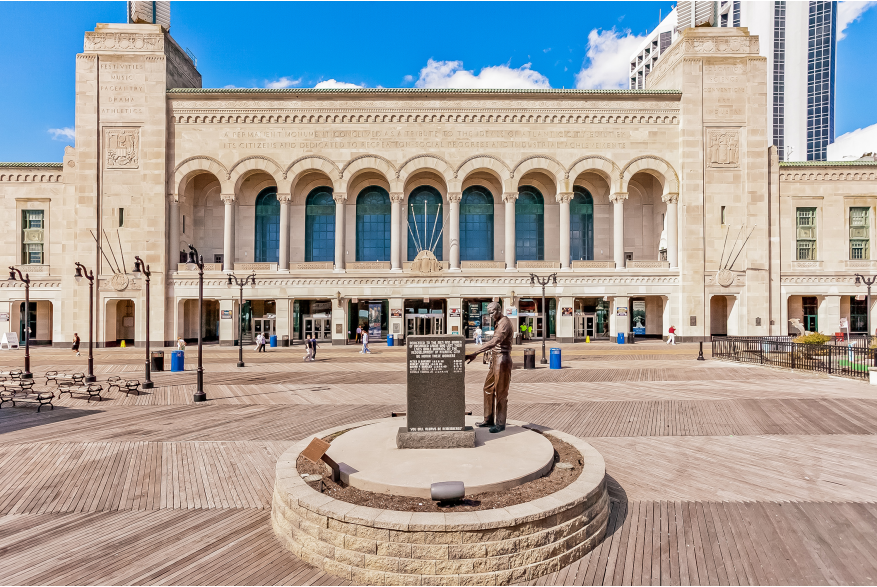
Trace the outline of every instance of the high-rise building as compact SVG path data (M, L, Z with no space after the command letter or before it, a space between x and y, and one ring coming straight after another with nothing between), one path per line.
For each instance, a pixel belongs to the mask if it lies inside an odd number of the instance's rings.
M826 160L827 146L834 140L834 119L837 3L829 1L789 2L780 0L743 2L733 1L681 1L646 38L631 57L629 87L634 90L647 88L647 79L658 60L686 28L704 26L727 27L745 27L760 40L760 54L768 60L769 132L782 161Z

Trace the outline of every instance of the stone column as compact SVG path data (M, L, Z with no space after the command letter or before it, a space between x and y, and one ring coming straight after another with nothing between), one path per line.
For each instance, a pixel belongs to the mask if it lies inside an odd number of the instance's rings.
M291 194L278 194L278 199L280 204L279 235L279 252L278 271L287 273L289 272L290 228L289 230L290 220L290 214Z
M402 268L401 253L402 249L401 228L401 206L404 196L404 192L390 192L391 208L391 271L397 272L401 272Z
M223 256L223 271L234 271L235 237L235 194L222 194L221 199L224 204L224 233Z
M613 209L614 230L613 235L614 260L616 266L616 270L625 268L624 245L624 228L623 205L624 200L626 200L628 196L627 192L617 192L610 195L610 201L614 204Z
M450 271L460 271L461 264L460 257L460 204L462 197L462 192L448 192L448 199L450 208L449 213L449 224L448 228L449 240L449 253Z
M345 211L346 193L342 192L333 192L333 198L335 201L335 256L334 271L340 273L345 272Z
M457 335L465 335L465 329L462 323L462 298L449 298L447 300L448 313L446 330L446 334ZM459 310L459 316L451 316L450 314L452 309L456 309Z
M505 203L505 255L506 271L516 271L516 249L515 226L515 205L518 194L517 192L507 192L503 194L503 200Z
M667 193L661 199L666 203L667 233L667 258L671 268L678 268L678 193Z
M559 297L557 307L556 320L557 324L556 329L557 343L571 343L575 341L575 320L574 315L564 316L562 311L564 307L574 308L574 297Z
M237 327L239 316L238 300L232 298L228 299L220 299L220 309L219 332L220 346L235 346L238 335ZM230 312L231 318L223 318L223 312Z
M180 241L180 215L179 196L173 195L168 199L170 200L169 211L168 246L168 270L173 272L177 271L179 263Z
M347 313L346 315L347 302L345 298L336 295L332 302L332 317L331 322L332 324L331 345L347 345Z
M617 342L617 334L620 332L625 334L625 340L629 337L631 331L630 324L630 314L631 310L629 297L615 297L611 306L614 319L614 329L612 328L613 324L610 322L610 332L611 342ZM627 316L618 316L618 308L625 308Z
M559 258L561 265L561 270L565 271L569 271L571 266L571 247L570 243L571 239L570 228L570 203L574 195L572 192L557 193L556 199L559 204Z
M841 296L837 295L827 295L825 296L818 296L818 308L817 312L818 326L818 330L820 333L832 336L836 333L840 331L840 302Z

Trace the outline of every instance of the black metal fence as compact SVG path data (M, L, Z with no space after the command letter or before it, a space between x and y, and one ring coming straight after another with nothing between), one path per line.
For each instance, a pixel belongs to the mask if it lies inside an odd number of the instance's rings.
M823 345L793 343L791 337L712 337L712 354L713 358L743 363L751 363L791 369L819 372L860 379L869 379L869 369L877 369L877 349L870 349L870 337L842 341L832 341Z

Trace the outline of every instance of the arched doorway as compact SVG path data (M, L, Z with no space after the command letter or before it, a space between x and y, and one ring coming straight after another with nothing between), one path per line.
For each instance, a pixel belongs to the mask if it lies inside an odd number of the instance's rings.
M254 261L264 263L279 262L280 210L280 204L277 198L276 187L263 189L256 198L255 207L255 246Z
M580 186L574 186L574 196L570 203L570 252L572 260L593 260L594 231L593 218L593 199L589 191Z
M135 341L135 302L130 299L109 299L106 303L105 322L105 331L104 342L106 347L120 346L123 340L127 346L133 346Z
M356 201L356 261L390 261L390 253L391 207L389 194L385 189L378 186L369 186L360 192Z
M494 249L493 245L494 235L494 204L493 197L489 190L481 186L470 186L463 191L460 208L460 255L461 261L489 261L494 259Z
M710 333L714 336L727 336L728 332L728 301L726 296L720 295L713 295L710 300L710 322L711 326Z
M421 186L414 189L410 194L408 200L408 224L410 229L408 236L408 260L414 260L420 249L432 250L439 262L443 259L442 252L443 236L442 232L443 222L443 212L442 197L438 190L430 186Z
M305 237L305 262L330 262L334 260L335 232L335 203L331 188L322 186L314 189L309 193L306 200Z
M520 186L518 198L515 204L515 221L516 257L518 261L544 260L544 201L541 192L533 186Z

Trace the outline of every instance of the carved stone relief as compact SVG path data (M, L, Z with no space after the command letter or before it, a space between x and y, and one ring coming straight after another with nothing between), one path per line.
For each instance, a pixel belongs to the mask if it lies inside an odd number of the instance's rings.
M135 127L109 127L104 129L104 151L106 155L106 169L135 169L139 167L139 151L140 147L139 128Z
M710 168L739 168L740 134L740 129L708 129L707 154L707 166Z

